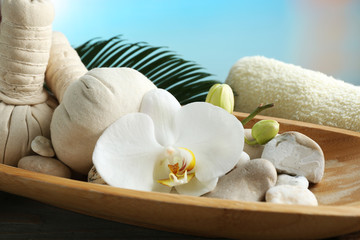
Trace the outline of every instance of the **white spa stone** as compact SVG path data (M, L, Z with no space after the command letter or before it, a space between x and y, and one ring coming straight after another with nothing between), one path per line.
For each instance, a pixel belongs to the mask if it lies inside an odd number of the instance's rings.
M285 173L293 175L305 176L311 183L318 183L323 178L325 161L323 153L319 145L310 138L305 135L298 132L286 132L279 135L266 144L261 157L268 160L273 163L279 173Z
M36 153L42 156L47 157L54 157L55 155L55 153L51 143L51 140L43 136L38 136L34 138L34 139L31 143L31 149Z
M240 158L237 165L247 163L249 160L250 162L250 157L247 153L243 151L241 155L240 154Z
M281 174L277 176L279 177L278 178L276 182L276 185L290 185L297 186L305 188L309 188L309 181L305 178L307 177L301 176L292 176L285 174Z
M215 189L211 192L204 195L206 197L211 197L216 198L236 200L243 201L263 201L265 196L266 191L270 188L275 185L277 177L276 169L270 161L263 159L254 159L247 161L240 161L233 170L224 176L220 178L218 183Z
M20 159L18 163L18 167L24 169L32 171L46 174L60 177L69 178L71 177L71 171L69 167L68 167L60 161L54 158L46 157L35 155L31 156L27 156Z
M276 186L277 185L289 185L298 186L302 187L306 189L309 187L309 181L305 178L307 177L301 176L292 176L285 174L282 174L278 175Z
M266 202L276 203L281 204L291 204L306 205L317 206L318 202L314 194L309 190L301 186L287 185L279 185L269 189L266 193Z

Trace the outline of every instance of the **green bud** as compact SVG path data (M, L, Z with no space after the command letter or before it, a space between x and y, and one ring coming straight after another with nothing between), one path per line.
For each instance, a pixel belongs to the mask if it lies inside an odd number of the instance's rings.
M261 120L256 123L252 128L251 134L256 141L257 143L262 145L267 143L277 135L279 131L279 124L277 121L273 120Z
M226 84L214 84L210 89L205 101L212 104L216 106L218 106L224 109L230 113L232 113L234 109L234 95L232 90L230 86Z

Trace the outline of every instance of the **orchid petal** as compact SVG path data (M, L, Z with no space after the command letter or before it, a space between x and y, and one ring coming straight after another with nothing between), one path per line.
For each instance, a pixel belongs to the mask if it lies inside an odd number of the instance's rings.
M155 167L158 161L158 157L163 152L163 147L155 140L154 126L150 117L145 114L139 113L131 113L119 119L107 128L98 140L93 153L93 162L99 174L101 175L105 182L112 186L131 189L147 191L152 191L156 182L153 175Z
M180 194L194 196L200 196L213 190L214 190L217 184L218 180L218 178L212 179L206 182L200 182L195 176L189 183L182 185L177 186L175 187L176 191Z
M223 109L207 103L202 103L201 102L188 104L181 108L175 118L176 132L178 137L175 145L179 147L184 147L189 149L194 153L196 160L195 170L197 179L202 182L206 182L226 174L229 171L236 165L243 151L244 141L244 130L240 121L234 116Z
M159 143L163 146L171 146L174 142L174 117L181 107L181 106L174 96L165 90L161 89L154 89L145 94L143 98L142 103L140 108L140 112L148 114L152 119L154 123L155 129L156 138Z

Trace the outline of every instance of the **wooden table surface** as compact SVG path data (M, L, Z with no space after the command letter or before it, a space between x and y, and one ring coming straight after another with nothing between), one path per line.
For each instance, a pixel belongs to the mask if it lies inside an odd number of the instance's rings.
M0 191L0 239L93 239L206 239L204 238L173 233L143 228L100 219L76 213L51 206L29 199ZM340 239L345 240L356 239L360 239L360 233L331 238L331 240Z

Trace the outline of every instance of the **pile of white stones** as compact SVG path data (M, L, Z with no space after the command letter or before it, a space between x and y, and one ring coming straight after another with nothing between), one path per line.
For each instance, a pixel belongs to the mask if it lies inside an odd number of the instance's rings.
M305 135L298 132L286 132L280 134L264 145L249 145L245 143L244 150L241 158L235 168L224 176L220 178L216 187L213 191L202 196L207 197L218 198L242 201L262 201L285 204L318 205L316 197L309 189L309 182L316 184L321 181L324 174L325 159L322 151L317 143ZM33 142L31 146L36 155L25 157L19 161L18 167L29 170L62 177L70 178L70 169L58 160L53 158L54 154L50 140L38 136ZM97 172L95 168L92 168L89 174L89 182L101 184L106 184ZM248 140L253 140L251 134L251 129L245 129L245 135Z
M322 150L317 143L305 135L298 132L285 132L277 136L264 145L249 145L245 143L243 156L237 165L231 172L220 178L215 190L203 196L218 198L245 201L262 201L285 204L318 205L316 197L309 189L309 182L316 184L322 179L324 172L325 159ZM245 129L245 134L247 139L252 140L251 129Z

